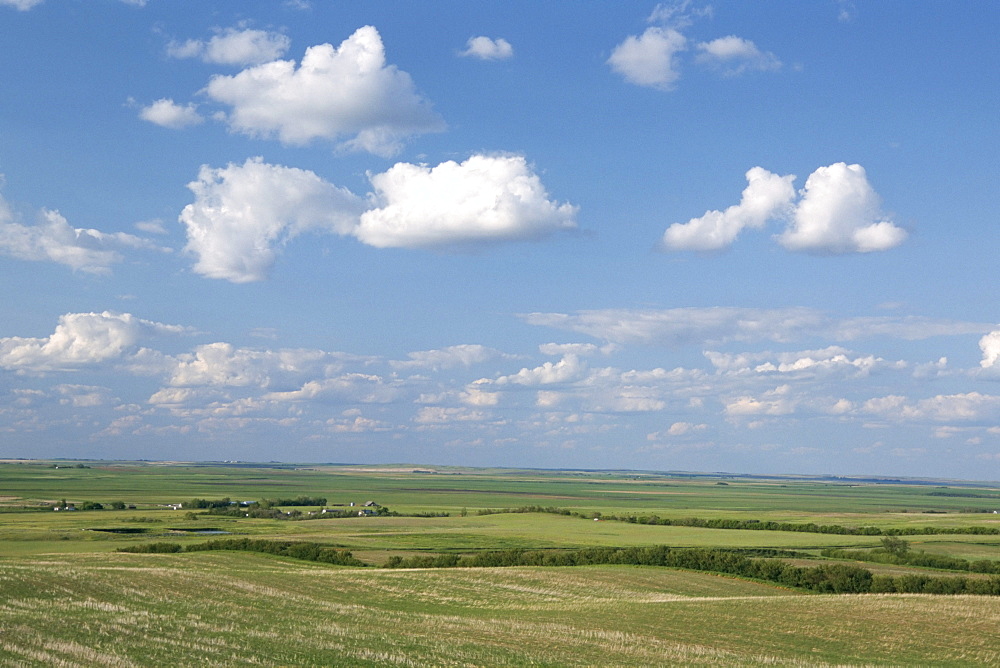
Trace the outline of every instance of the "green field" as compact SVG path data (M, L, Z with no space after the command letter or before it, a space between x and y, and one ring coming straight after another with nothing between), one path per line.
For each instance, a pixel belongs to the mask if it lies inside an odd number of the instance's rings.
M985 562L1000 560L1000 488L984 484L693 476L631 472L496 470L421 467L243 466L108 462L16 462L0 463L0 665L411 665L990 665L1000 661L995 629L1000 618L1000 596L912 594L818 594L777 583L667 567L611 565L556 567L384 569L390 557L481 554L501 550L528 550L554 554L591 547L623 548L665 545L675 549L792 550L785 562L798 567L846 562L820 558L822 548L880 549L882 536L809 531L728 529L639 523L636 518L752 520L898 531L959 531L904 536L910 551ZM336 566L259 553L224 551L126 555L116 550L158 542L191 546L222 537L304 541L349 550L368 567ZM301 497L325 497L325 507L352 513L371 500L385 508L384 515L322 519L319 506L281 508L303 512L298 520L213 514L190 506L191 499L255 501ZM857 563L877 575L988 578L995 576L905 565ZM65 501L67 505L123 503L134 508L52 512ZM501 512L535 505L559 512Z

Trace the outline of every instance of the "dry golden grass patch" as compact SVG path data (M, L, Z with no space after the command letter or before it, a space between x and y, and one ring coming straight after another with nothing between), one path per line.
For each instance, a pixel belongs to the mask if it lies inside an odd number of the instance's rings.
M651 567L597 566L561 568L402 570L330 568L248 553L194 553L177 555L74 555L34 562L24 559L0 559L0 664L29 666L344 665L458 666L537 665L783 665L949 664L986 665L1000 663L994 631L1000 621L1000 600L989 597L889 595L839 596L804 595L763 584L706 574Z

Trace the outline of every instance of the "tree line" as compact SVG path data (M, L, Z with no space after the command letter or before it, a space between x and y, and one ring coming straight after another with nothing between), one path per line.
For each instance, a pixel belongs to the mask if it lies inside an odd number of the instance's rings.
M910 593L1000 595L1000 578L937 577L919 574L892 575L875 575L867 569L847 564L823 564L812 567L795 566L779 559L753 557L738 550L654 547L605 547L552 551L515 549L474 554L421 555L405 558L393 555L382 567L393 569L439 568L555 567L597 565L632 565L676 568L736 576L819 593ZM235 550L265 553L323 563L360 567L371 566L353 557L352 552L319 543L239 538L214 540L184 547L179 544L163 542L119 548L119 552L144 553L171 553L216 550Z
M265 500L260 502L253 502L247 505L214 506L207 509L207 514L215 516L245 517L256 518L290 520L323 519L331 519L357 517L362 508L358 507L348 507L328 509L321 513L317 512L304 513L296 508L285 512L274 502L284 500ZM379 516L401 516L401 514L383 506L379 506L372 509L373 514ZM424 513L411 515L424 517L441 516L437 514ZM295 504L282 503L283 507ZM321 505L323 504L297 504L299 505Z
M328 498L322 497L299 496L292 498L263 499L259 501L247 502L236 502L228 497L214 500L195 498L182 504L183 508L207 509L226 508L236 505L245 507L252 506L263 508L271 508L279 506L291 507L298 506L325 506Z
M663 518L656 515L605 515L599 512L583 513L563 508L528 505L515 508L483 509L476 514L485 515L508 513L545 513L589 519L594 519L651 525L766 531L777 531L869 536L938 535L950 534L967 535L1000 535L1000 527L971 526L967 527L878 527L872 526L852 527L840 525L819 525L815 523L798 523L751 519L697 518Z
M991 574L1000 574L1000 562L991 560L969 560L953 556L931 554L923 551L911 551L907 542L895 537L883 538L883 547L866 550L849 550L833 548L827 548L821 551L822 557L898 565L905 565L939 569Z
M229 550L255 552L293 558L315 562L347 566L363 567L368 565L354 557L350 551L314 542L290 541L278 541L261 539L237 538L235 539L221 539L183 546L177 543L163 542L145 544L120 548L117 552L136 553L170 553Z
M50 507L54 510L67 510L69 509L87 511L88 510L103 510L107 508L118 510L123 510L127 507L125 502L118 500L105 504L93 501L84 501L78 504L74 502L67 502L64 498Z
M677 549L664 546L620 548L608 547L557 552L530 550L507 550L461 556L453 554L435 556L393 557L385 564L386 568L508 567L515 566L576 566L605 564L671 567L729 575L768 582L782 586L807 590L819 593L914 593L1000 595L1000 577L977 579L962 577L940 577L912 574L896 576L876 575L864 568L842 564L824 564L813 567L794 566L778 559L753 558L732 550L689 548Z

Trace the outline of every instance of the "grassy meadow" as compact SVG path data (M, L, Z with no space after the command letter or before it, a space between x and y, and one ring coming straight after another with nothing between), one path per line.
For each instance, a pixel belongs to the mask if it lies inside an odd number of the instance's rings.
M784 550L788 564L852 563L876 574L994 577L904 564L851 562L820 557L824 547L879 552L883 536L643 524L628 518L721 519L876 528L880 531L962 531L903 536L910 551L994 563L1000 555L1000 487L944 482L697 476L627 472L335 466L241 465L134 462L0 462L0 666L290 665L537 665L988 665L1000 662L995 630L1000 619L1000 596L921 594L818 594L781 584L676 568L617 565L549 567L380 569L392 557L487 553L499 550L564 551L595 547L621 548L666 545L676 549ZM254 552L223 551L135 554L117 551L160 541L189 547L222 537L312 542L349 551L367 567L338 566ZM193 499L253 501L325 497L325 506L281 506L301 519L219 515L190 507ZM372 500L392 514L323 519L321 507L352 514ZM533 505L572 512L501 512ZM104 510L51 510L64 502L77 508L99 502Z

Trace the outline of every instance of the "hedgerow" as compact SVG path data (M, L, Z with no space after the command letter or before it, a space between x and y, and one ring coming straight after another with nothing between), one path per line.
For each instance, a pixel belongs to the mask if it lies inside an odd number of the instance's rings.
M279 541L244 538L222 539L184 546L173 543L156 543L119 548L118 552L143 553L167 553L230 550L264 553L316 562L339 565L361 567L368 565L353 557L352 552L317 543L294 541Z
M563 508L536 506L522 506L517 508L483 509L476 512L480 515L488 515L506 513L545 513L589 519L596 518L607 521L615 521L648 525L696 527L700 528L814 533L841 535L883 536L926 535L1000 535L1000 527L973 526L965 527L878 527L872 526L852 527L840 525L821 525L814 523L777 522L752 519L698 518L665 518L654 515L604 515L598 512L584 513Z
M1000 561L984 560L978 560L972 561L956 557L932 554L921 551L914 552L896 553L880 548L865 550L850 550L827 548L822 551L821 555L828 558L843 559L898 565L906 565L947 570L953 570L992 574L1000 574Z
M804 589L819 593L870 593L887 592L1000 595L1000 577L977 579L958 577L945 578L919 575L875 576L868 569L844 564L824 564L813 567L794 566L778 559L753 558L731 550L707 549L676 549L664 546L623 548L601 547L570 551L508 550L466 555L418 556L409 558L393 557L383 566L387 568L507 567L524 566L576 566L609 564L669 567L717 573L765 581L792 588Z

